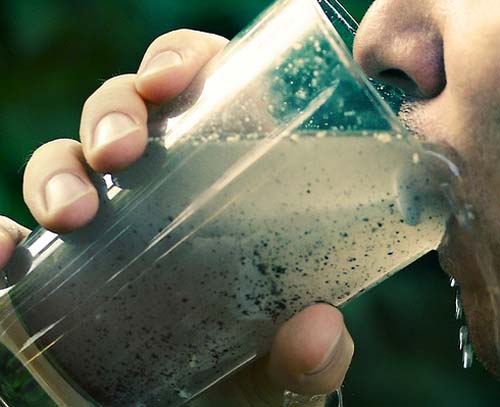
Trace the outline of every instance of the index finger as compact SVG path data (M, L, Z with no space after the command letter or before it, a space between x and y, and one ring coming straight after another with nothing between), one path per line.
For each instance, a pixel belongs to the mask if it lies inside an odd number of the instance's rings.
M0 216L0 269L6 266L15 250L15 246L20 243L22 239L28 235L29 231L30 230L18 224L12 220L4 216ZM0 280L0 288L2 288L1 285L2 282Z
M157 38L149 47L139 68L136 83L136 89L145 100L157 104L164 102L178 95L190 84L195 76L206 63L212 58L227 44L228 40L218 35L191 30L183 29L168 33Z
M145 99L156 103L160 103L176 96L186 88L198 72L222 47L228 41L219 36L186 30L180 30L165 35L155 40L148 50L137 75L123 75L109 80L88 99L83 108L80 130L80 135L86 160L96 172L112 172L126 168L143 154L147 141L147 125L148 113ZM166 61L165 53L175 52L182 56L182 64L171 67ZM150 63L157 66L158 70L148 73ZM160 60L162 69L158 67L156 59Z

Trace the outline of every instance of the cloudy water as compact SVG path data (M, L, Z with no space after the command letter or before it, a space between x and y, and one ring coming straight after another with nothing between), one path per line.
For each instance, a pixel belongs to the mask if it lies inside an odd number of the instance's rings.
M296 133L274 144L257 135L209 135L177 145L171 156L161 148L150 148L149 157L131 171L117 176L121 189L113 186L107 194L117 196L103 204L98 220L82 233L52 244L34 260L32 271L9 294L15 313L3 310L4 344L16 325L11 318L15 314L32 340L22 350L37 353L37 363L51 365L71 386L62 393L76 393L101 406L178 406L232 370L265 352L278 325L309 303L323 300L338 306L439 245L449 211L433 190L433 181L426 175L423 151L403 139L385 133L375 134Z

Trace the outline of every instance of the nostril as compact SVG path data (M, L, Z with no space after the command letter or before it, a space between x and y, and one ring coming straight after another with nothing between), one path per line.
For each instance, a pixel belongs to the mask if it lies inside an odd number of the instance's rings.
M406 80L411 81L411 79L404 71L397 69L388 69L380 73L380 77L384 79L390 79L392 78L400 80Z
M392 69L387 69L381 72L377 75L377 79L383 82L392 86L400 88L409 94L415 96L419 95L419 88L417 83L407 74L403 70L390 68Z

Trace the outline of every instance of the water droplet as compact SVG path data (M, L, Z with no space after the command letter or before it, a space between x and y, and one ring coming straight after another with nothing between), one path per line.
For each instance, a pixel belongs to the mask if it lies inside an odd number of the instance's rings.
M310 405L314 406L318 405L318 402L324 402L327 396L323 395L305 396L294 393L290 391L285 391L283 395L283 407L304 406ZM341 404L338 405L341 406Z
M460 293L461 292L457 291L455 301L455 318L457 319L461 319L463 314L462 302L461 300Z
M463 353L463 360L462 358L463 364L463 369L467 369L471 367L473 363L473 352L472 347L469 343L464 346Z
M459 349L463 351L468 342L468 330L467 326L463 325L465 326L461 326L459 330Z
M466 204L465 207L465 214L468 221L472 221L475 220L475 215L470 204Z

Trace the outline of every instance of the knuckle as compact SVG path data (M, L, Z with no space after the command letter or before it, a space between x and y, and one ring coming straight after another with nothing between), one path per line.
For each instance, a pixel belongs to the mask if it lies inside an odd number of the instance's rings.
M101 88L99 88L99 89L89 96L84 103L82 110L82 116L86 116L84 115L91 109L95 102L96 98L98 98L98 93Z
M25 171L25 178L31 176L35 171L37 174L40 167L44 168L45 167L37 164L44 164L44 161L46 161L47 157L53 156L55 152L60 153L61 151L65 151L72 150L76 152L80 149L80 143L75 140L67 138L63 138L61 139L57 139L44 144L36 149L32 154L30 158L27 163Z
M114 89L120 89L126 87L131 87L135 80L137 74L123 74L110 78L103 82L101 86L90 95L86 100L83 106L83 113L93 108L104 96L104 98Z
M32 160L40 158L52 153L52 152L75 147L79 146L79 143L75 140L67 138L60 138L62 139L57 139L46 143L36 149L32 155Z
M152 54L166 48L172 47L177 49L181 49L183 44L187 45L192 44L200 43L200 41L205 42L219 41L224 45L228 40L218 35L200 31L185 28L181 28L164 34L156 38L149 46L146 54Z
M137 96L135 89L135 74L125 74L109 79L87 99L84 104L82 110L80 124L80 136L87 134L91 132L96 120L105 113L114 110L139 110L144 117L145 106L142 106L141 100Z
M195 30L184 28L179 28L181 29L174 30L164 35L169 36L167 35L174 36L182 37L185 36L191 36L196 35L203 34L202 32Z
M112 86L112 87L117 86L129 85L131 82L132 84L135 79L136 75L131 73L129 74L124 74L115 76L108 79L102 84L100 89L106 88Z
M7 233L16 244L20 242L24 237L26 235L30 232L27 229L21 226L10 218L2 215L0 215L0 232L3 231Z
M8 232L9 232L16 227L16 223L10 218L6 216L2 215L0 215L0 229L5 230Z
M169 45L170 42L175 40L176 41L180 39L186 39L195 35L200 32L189 29L184 28L178 29L164 34L158 37L149 45L148 50L153 50L164 47L164 46Z

